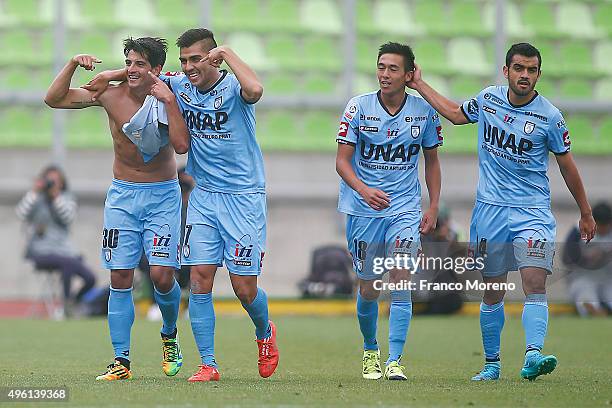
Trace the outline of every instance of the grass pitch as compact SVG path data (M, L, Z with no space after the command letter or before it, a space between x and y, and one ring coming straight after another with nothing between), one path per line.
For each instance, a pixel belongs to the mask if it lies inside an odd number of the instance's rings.
M2 320L0 385L22 387L55 387L64 385L69 388L70 401L62 404L45 402L44 406L144 406L149 407L198 406L368 406L489 406L550 407L607 406L612 405L612 355L610 346L612 320L551 317L545 351L556 354L560 363L554 373L530 382L519 379L524 343L520 318L508 317L502 340L502 379L495 383L473 383L468 380L483 364L478 317L417 317L412 320L403 361L410 380L405 382L367 381L361 378L361 339L356 319L348 317L325 318L285 317L276 319L281 356L279 368L273 377L263 380L257 373L257 350L251 322L245 317L218 316L216 340L217 359L220 366L221 382L190 385L186 380L196 369L199 360L188 321L180 321L179 332L184 358L183 370L175 377L165 377L161 370L160 324L137 319L132 332L132 380L109 383L95 382L95 378L112 359L112 350L105 320L79 320L63 322ZM387 320L379 321L379 340L382 356L386 357ZM41 406L20 402L12 406Z

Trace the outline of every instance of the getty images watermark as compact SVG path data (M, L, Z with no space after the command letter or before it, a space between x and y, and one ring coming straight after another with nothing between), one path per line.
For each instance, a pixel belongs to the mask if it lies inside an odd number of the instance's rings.
M387 271L395 269L406 270L412 275L420 273L418 272L449 270L459 275L469 271L481 271L485 265L485 257L427 257L421 253L416 257L412 257L406 254L397 254L393 257L377 257L373 259L373 272L378 275L382 275ZM383 282L381 278L373 281L374 289L379 290L443 291L498 290L512 291L516 289L516 284L512 282L486 282L476 279L468 279L464 281L444 282L433 282L427 279L409 280L402 280L398 282Z

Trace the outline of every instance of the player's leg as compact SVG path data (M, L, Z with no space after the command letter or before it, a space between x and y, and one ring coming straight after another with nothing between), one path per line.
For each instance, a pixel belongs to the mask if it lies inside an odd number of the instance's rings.
M507 272L511 267L509 258L512 254L511 247L508 243L508 208L477 202L473 211L470 232L470 253L484 260L484 267L481 272L485 283L505 283L507 279ZM501 366L500 354L501 334L505 323L504 302L505 290L485 290L480 307L480 325L485 361L484 367L479 373L472 377L473 381L497 380L500 376Z
M381 292L374 287L375 279L366 279L358 278L359 287L357 297L357 314L359 325L363 338L362 376L366 379L376 380L382 378L383 374L381 369L380 352L377 340L377 325L379 309L378 306L378 299Z
M212 294L214 279L217 268L217 264L207 265L192 265L190 272L190 284L189 313L192 330L201 360L198 371L187 380L190 382L197 382L218 381L220 376L214 354L215 314L213 304Z
M512 209L513 229L515 233L513 240L514 254L521 273L523 289L526 297L523 311L522 320L526 341L525 363L521 372L522 377L533 381L538 376L552 372L557 364L557 358L551 355L547 357L541 353L546 335L548 323L548 307L546 293L546 279L548 274L552 272L556 231L556 224L550 209L524 208Z

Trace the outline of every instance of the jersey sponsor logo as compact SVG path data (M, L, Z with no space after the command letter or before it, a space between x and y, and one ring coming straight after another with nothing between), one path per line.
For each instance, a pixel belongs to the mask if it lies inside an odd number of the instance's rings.
M432 116L432 122L434 122L438 120L439 118L439 116L437 112Z
M496 109L491 108L485 105L483 105L483 110L487 112L492 114L496 114Z
M526 111L523 113L527 116L533 117L542 121L546 123L548 123L548 119L547 117L533 112L527 111Z
M427 120L427 116L416 116L414 117L410 116L406 116L404 119L407 123L419 121L425 121Z
M348 122L341 122L339 127L338 136L339 137L346 137L348 132L349 125Z
M489 93L485 93L484 95L484 99L488 100L498 105L502 106L505 104L504 101L496 96Z
M155 257L164 258L169 258L169 253L166 252L154 251L151 254L151 256Z
M415 139L419 137L420 133L420 126L416 125L412 125L414 126L411 126L411 134L413 139Z
M168 247L170 244L171 234L165 235L160 235L156 234L153 238L153 246L156 247Z
M543 233L539 230L534 230L535 234L527 239L527 247L526 256L540 258L546 258L546 252L547 240L543 237Z
M437 138L438 136L438 141L441 142L443 141L442 128L442 126L437 126L436 128Z
M503 119L504 123L509 123L509 124L513 123L516 118L516 117L511 116L508 114L506 114Z
M191 101L191 98L186 94L184 92L180 92L179 96L188 103L192 102Z
M347 110L344 114L344 117L350 120L352 120L354 116L354 115L357 111L357 106L354 104L353 104L349 106Z
M360 131L367 132L378 132L379 130L379 128L378 127L370 126L361 126L359 127Z
M397 122L393 122L390 127L390 128L387 129L387 138L394 138L398 136L399 134L399 126Z
M214 96L219 94L226 90L228 87L226 86L220 89L215 89L211 91L210 91L209 95L211 96Z
M207 113L201 112L196 112L189 110L184 110L182 115L186 123L188 128L196 130L206 130L208 127L212 130L221 130L221 126L228 121L228 115L226 112L222 111L215 112L214 117Z
M571 144L570 135L569 137L569 132L566 130L563 134L563 140L564 146L570 146Z
M245 233L235 245L234 256L233 263L238 266L252 266L253 245L251 242L251 236Z
M498 148L510 151L514 154L523 155L523 153L530 151L533 147L533 143L529 139L519 138L518 145L516 140L517 136L512 133L507 133L502 128L501 132L497 127L485 123L484 130L484 142Z
M183 72L177 71L168 71L163 74L165 76L178 76L183 75Z
M375 116L371 116L362 114L360 114L360 120L376 121L379 122L381 121L380 117Z
M400 235L396 235L395 241L393 250L392 255L409 254L411 253L410 249L415 239L411 236L410 238L404 237L403 239ZM408 235L412 235L412 230L409 226L406 231Z
M219 109L221 106L223 102L222 96L217 96L214 101L214 105L213 105L215 109Z
M527 134L531 134L534 130L536 126L533 122L526 121L525 125L524 126L524 132Z
M563 127L566 127L566 124L564 120L562 120L556 123L556 124L559 129Z
M477 115L479 107L476 99L472 99L468 102L467 107L468 114L473 115Z
M395 146L391 143L383 145L367 144L362 140L360 144L360 153L362 158L366 160L382 160L385 162L394 162L399 159L402 162L406 162L410 161L412 157L418 154L420 150L420 145L415 143L408 145L400 144Z

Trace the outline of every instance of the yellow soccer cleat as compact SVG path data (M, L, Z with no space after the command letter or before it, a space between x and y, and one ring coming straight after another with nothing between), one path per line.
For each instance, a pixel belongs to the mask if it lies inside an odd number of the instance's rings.
M113 363L107 366L107 371L103 374L96 377L96 380L108 381L123 380L127 380L132 378L132 374L131 371L117 360L116 359Z

